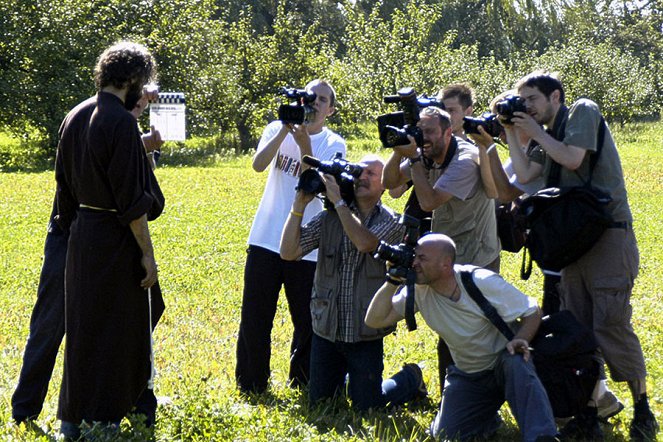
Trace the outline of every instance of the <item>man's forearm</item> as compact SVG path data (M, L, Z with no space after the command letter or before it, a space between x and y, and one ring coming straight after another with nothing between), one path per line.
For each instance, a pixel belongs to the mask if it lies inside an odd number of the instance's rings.
M135 238L141 250L144 257L154 257L154 253L148 226L147 220L147 216L146 214L130 222L129 225L133 235Z
M400 167L402 157L394 151L387 161L383 170L382 179L382 183L385 189L392 189L397 187L403 184L407 181L407 177L402 174Z
M538 306L536 312L528 316L521 318L521 324L520 328L513 339L525 339L528 343L531 342L539 328L541 321L541 311Z
M302 255L302 250L300 245L301 231L301 224L306 204L302 204L297 201L296 200L283 228L280 245L280 255L283 260L298 260Z
M572 171L577 169L581 165L587 150L574 146L565 144L562 142L557 140L543 130L541 135L535 139L552 159L564 167Z
M343 205L336 208L336 211L342 224L345 233L355 246L359 252L366 253L372 253L377 247L379 243L379 240L377 236L362 224L358 217L346 206Z
M265 170L271 162L288 133L287 128L284 124L279 131L268 141L266 146L254 155L252 166L256 172L261 172Z
M385 328L397 323L402 317L393 309L392 299L397 289L396 285L386 282L385 282L376 293L371 301L366 313L365 320L366 325L372 328Z
M421 161L414 164L411 168L411 175L412 179L419 203L422 209L426 211L432 211L448 201L452 198L452 195L446 192L437 191L429 182L422 163Z

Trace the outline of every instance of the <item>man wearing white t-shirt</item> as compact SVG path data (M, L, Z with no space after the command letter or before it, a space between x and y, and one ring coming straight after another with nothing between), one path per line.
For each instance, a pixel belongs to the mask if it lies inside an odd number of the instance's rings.
M284 286L294 330L291 348L289 377L290 385L294 387L306 385L308 381L311 337L311 319L309 305L317 256L314 252L297 261L285 261L280 258L279 249L282 229L289 214L299 176L308 166L300 160L305 154L324 160L332 160L338 152L345 158L346 144L341 137L324 126L327 117L333 114L335 107L335 92L330 84L322 80L313 80L305 86L307 91L316 95L315 101L311 104L315 112L306 124L299 125L287 124L277 121L270 123L264 130L253 160L254 171L261 172L269 168L269 174L263 195L249 235L242 307L237 349L236 380L241 391L245 393L261 393L267 389L270 372L271 340L270 336L280 290ZM302 221L307 222L322 209L322 202L318 198L306 207Z
M448 368L445 388L439 413L431 426L431 433L435 439L468 440L474 438L491 437L500 425L498 410L506 400L518 424L525 442L553 440L557 432L551 407L544 389L530 360L529 343L538 329L541 319L541 313L534 299L526 296L492 271L472 266L455 265L456 245L447 235L431 234L421 238L415 251L414 269L416 273L415 306L429 326L442 337L449 347L455 363ZM366 325L376 328L391 326L405 317L405 288L397 292L400 281L388 276L386 281L373 297L365 318ZM512 327L518 321L519 327L513 339L509 342L491 322L467 292L461 280L461 271L472 271L475 284L504 320Z

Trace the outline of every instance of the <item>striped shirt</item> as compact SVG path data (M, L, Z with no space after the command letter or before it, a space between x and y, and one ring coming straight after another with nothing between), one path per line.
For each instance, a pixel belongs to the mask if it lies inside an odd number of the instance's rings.
M353 310L354 284L356 272L359 267L362 255L344 232L342 237L341 264L338 270L339 279L337 283L338 328L336 340L344 342L352 342L355 334L353 318L355 314ZM379 201L375 208L362 222L378 239L389 244L398 244L402 239L404 231L396 216L383 217L381 222L376 221L381 217L377 216L385 210ZM300 245L302 249L303 256L319 247L322 219L330 212L322 211L312 218L310 222L303 226L301 230ZM355 216L360 217L359 212L355 205L351 204L350 209Z

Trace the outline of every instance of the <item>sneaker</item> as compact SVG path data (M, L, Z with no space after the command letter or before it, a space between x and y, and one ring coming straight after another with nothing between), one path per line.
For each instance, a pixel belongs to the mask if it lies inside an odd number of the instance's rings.
M598 400L596 403L597 405L597 414L600 421L606 422L610 418L616 415L621 412L625 407L611 391L606 391Z
M645 411L636 410L634 413L634 417L630 425L630 429L629 433L632 441L656 441L659 427L655 417L648 407Z
M604 440L603 432L599 424L597 413L597 409L592 407L588 407L579 414L571 419L560 432L560 436L561 440L585 441L595 441L600 442Z
M416 395L415 393L416 398L424 398L428 396L428 394L423 375L421 368L418 364L414 363L408 363L403 366L403 369L411 371L414 375L418 382Z

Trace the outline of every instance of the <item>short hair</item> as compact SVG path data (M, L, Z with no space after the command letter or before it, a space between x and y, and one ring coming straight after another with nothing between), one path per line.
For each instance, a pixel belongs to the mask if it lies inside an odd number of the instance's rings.
M307 84L305 88L307 90L317 85L322 85L327 86L330 90L331 91L330 98L330 106L335 106L336 100L336 94L335 90L329 81L321 79L314 79Z
M560 103L564 104L565 98L565 93L561 82L557 73L553 73L543 70L536 70L519 80L515 85L515 89L519 91L524 87L536 87L547 99L556 90L560 90Z
M449 113L442 109L436 106L430 106L423 108L420 112L420 117L426 116L429 117L437 117L443 132L451 127L451 122Z
M463 109L466 109L474 104L474 92L470 86L464 83L455 83L449 85L444 88L438 93L438 97L442 100L457 97L460 104Z
M145 46L140 44L128 41L120 41L105 50L100 56L94 70L95 85L100 90L105 87L112 86L121 89L135 83L140 83L144 85L156 80L157 73L156 68L156 62Z

